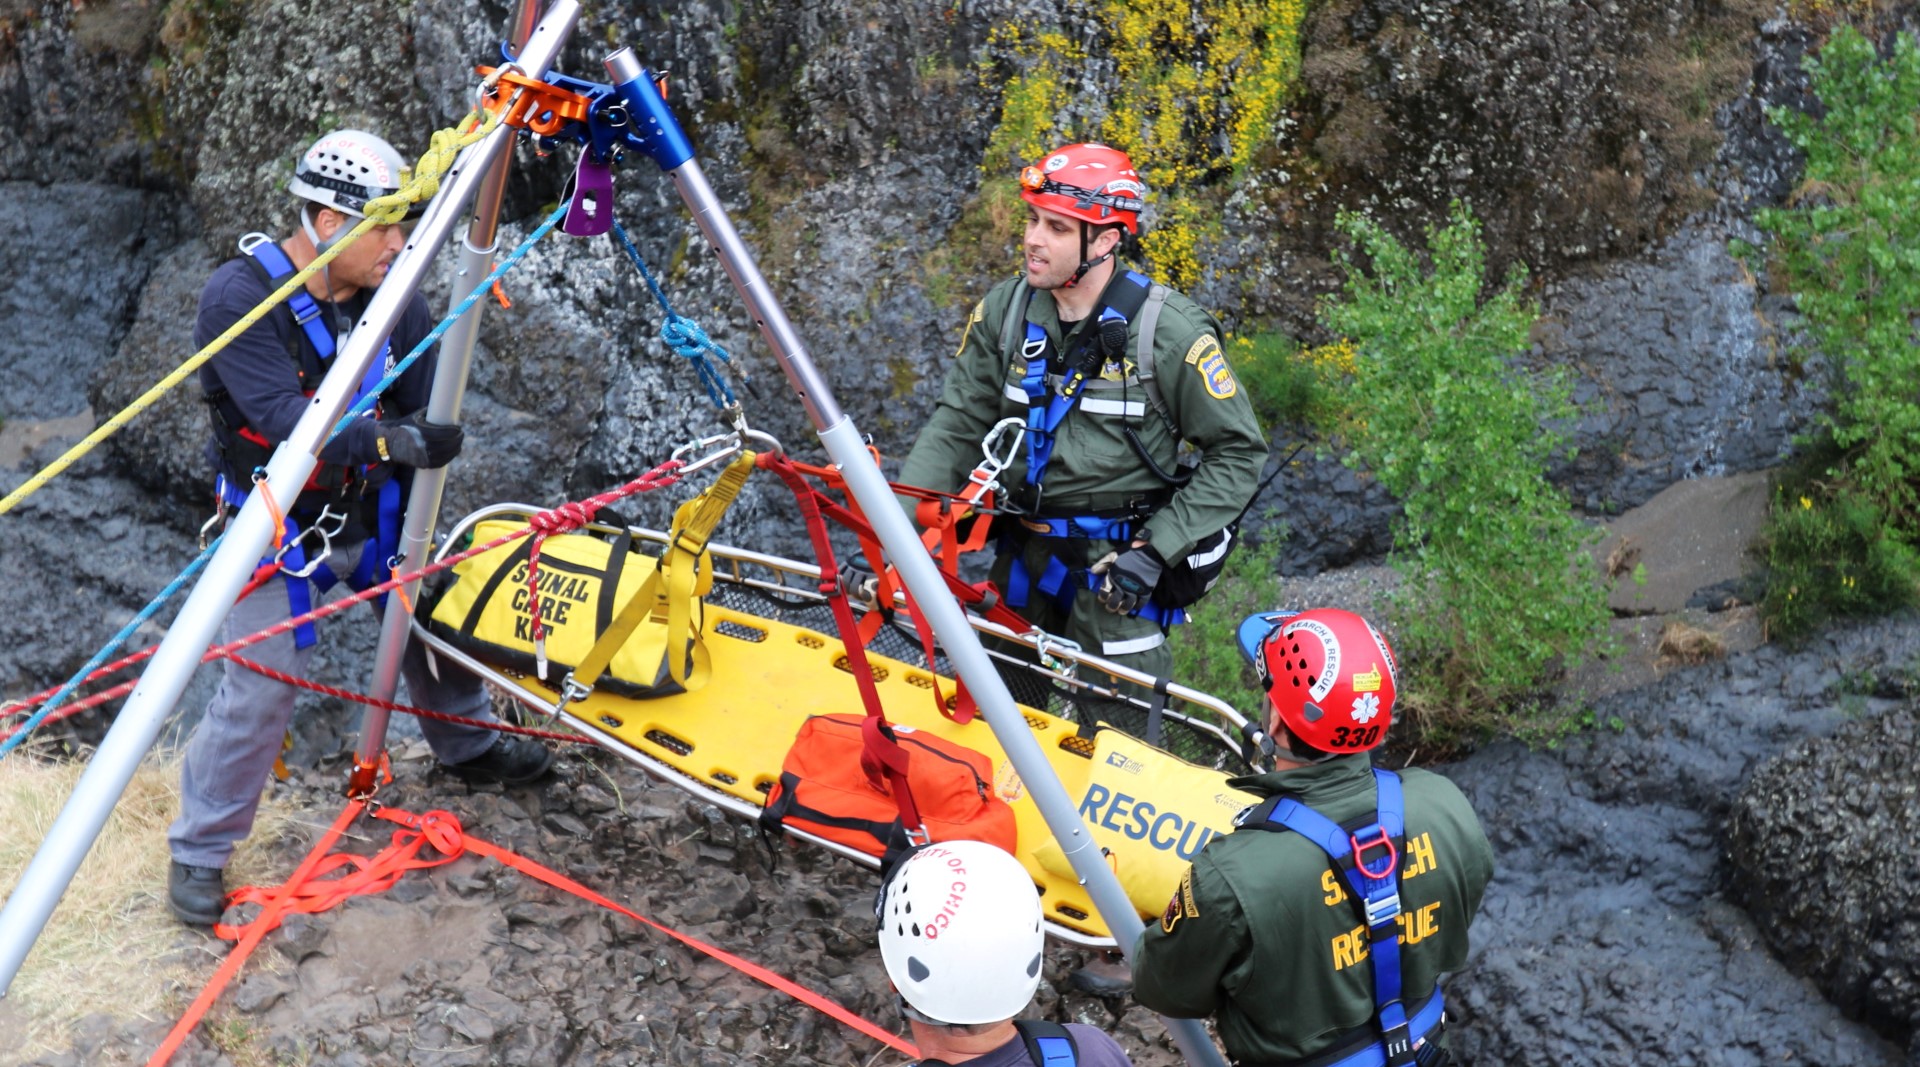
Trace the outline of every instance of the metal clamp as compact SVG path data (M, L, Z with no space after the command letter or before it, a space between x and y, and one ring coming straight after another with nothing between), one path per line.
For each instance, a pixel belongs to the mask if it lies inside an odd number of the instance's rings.
M1032 632L1036 635L1034 644L1039 661L1042 667L1069 679L1077 677L1078 660L1063 660L1054 656L1051 650L1055 648L1068 649L1075 653L1084 652L1083 647L1077 642L1036 629Z
M568 704L582 702L593 693L593 687L576 680L571 670L562 681L559 688L559 693L550 710L550 716L557 716Z
M969 474L968 479L972 486L963 496L970 503L976 502L988 492L998 487L998 476L1018 458L1027 429L1024 420L1018 417L1010 417L997 422L982 440L983 461Z
M199 527L198 538L198 546L202 551L206 550L210 543L210 535L214 527L218 524L222 524L228 516L228 509L224 501L217 500L215 510L211 517Z

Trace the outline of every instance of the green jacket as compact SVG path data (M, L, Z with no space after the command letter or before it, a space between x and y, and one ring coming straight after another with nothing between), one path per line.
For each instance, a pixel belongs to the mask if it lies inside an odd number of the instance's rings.
M1154 375L1167 407L1185 439L1203 452L1198 471L1145 525L1159 554L1170 563L1189 553L1192 545L1240 516L1256 490L1268 449L1247 397L1227 366L1216 321L1188 298L1172 292L1162 309L1154 336ZM1165 471L1175 470L1180 446L1151 406L1133 371L1139 336L1137 320L1131 326L1125 364L1109 364L1061 425L1043 483L1042 514L1059 517L1109 509L1136 497L1165 495L1167 487L1141 460L1121 432L1130 425ZM997 285L972 312L933 415L912 446L899 478L903 483L941 491L958 491L982 458L982 439L998 420L1025 416L1029 403L1020 386L1024 362L1019 352L999 351L1017 277ZM1058 352L1064 345L1055 300L1038 291L1027 304L1026 318L1047 331ZM1025 449L1000 480L1011 491L1025 485Z
M1227 1052L1237 1062L1276 1063L1308 1058L1332 1047L1340 1035L1371 1022L1375 1012L1367 933L1358 905L1320 847L1295 833L1243 828L1211 839L1189 868L1160 922L1149 924L1135 945L1133 971L1136 1000L1154 1010L1174 1017L1216 1017ZM1407 832L1402 863L1400 948L1404 999L1410 1006L1424 999L1443 973L1459 969L1467 958L1468 928L1492 874L1492 851L1478 820L1456 785L1438 775L1414 769L1401 771ZM1339 824L1372 813L1377 798L1367 755L1361 752L1300 769L1236 778L1229 784L1264 797L1286 792Z

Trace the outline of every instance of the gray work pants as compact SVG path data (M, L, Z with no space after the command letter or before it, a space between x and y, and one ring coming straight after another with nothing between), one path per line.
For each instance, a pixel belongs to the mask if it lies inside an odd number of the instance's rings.
M236 844L250 832L261 797L292 717L298 689L226 661L221 684L189 740L182 768L181 814L168 830L172 858L195 867L225 867ZM442 676L436 680L429 671L420 641L410 640L400 668L408 697L417 707L494 722L486 689L478 678L441 657L437 663ZM226 644L291 618L287 580L277 577L237 604L223 622L219 641ZM422 718L421 731L441 763L459 763L485 752L496 736L494 731ZM295 634L290 631L244 649L238 654L263 665L304 679L314 646L296 650ZM350 573L371 541L336 548L328 563L337 574ZM345 582L335 586L332 595L346 595ZM328 600L314 590L313 607Z

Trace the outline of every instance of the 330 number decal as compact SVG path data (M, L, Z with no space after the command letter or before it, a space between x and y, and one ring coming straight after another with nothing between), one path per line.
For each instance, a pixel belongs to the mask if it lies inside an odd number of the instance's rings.
M1331 745L1336 748L1346 748L1357 749L1369 747L1378 740L1382 727L1378 725L1363 727L1338 727L1334 730L1331 740Z

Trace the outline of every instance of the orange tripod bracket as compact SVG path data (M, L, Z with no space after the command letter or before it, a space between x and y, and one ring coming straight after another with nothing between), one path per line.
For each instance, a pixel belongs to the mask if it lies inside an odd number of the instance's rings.
M498 82L483 96L482 107L490 114L498 113L503 107L508 109L501 121L540 136L555 136L571 122L586 123L590 104L588 98L520 74L510 69L501 75ZM491 77L496 67L476 67L476 73Z

